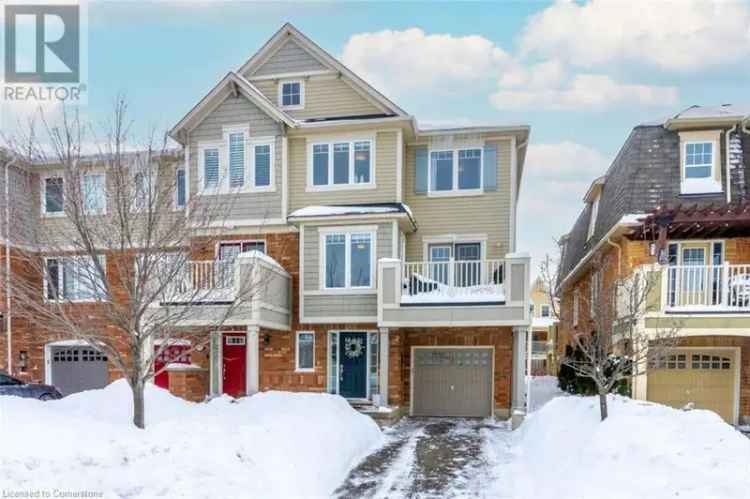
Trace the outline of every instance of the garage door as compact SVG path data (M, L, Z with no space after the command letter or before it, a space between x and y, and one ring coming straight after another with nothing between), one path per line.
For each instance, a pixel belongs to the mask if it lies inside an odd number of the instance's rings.
M64 395L91 389L101 388L107 385L108 380L107 357L91 347L52 347L51 356L51 377L52 383Z
M423 416L485 417L492 415L493 399L493 350L489 348L415 348L414 353L412 399L412 416Z
M667 356L649 366L647 392L649 400L678 408L682 408L689 404L693 404L695 408L713 410L729 423L734 423L735 391L735 382L736 368L734 351L704 350L690 350Z

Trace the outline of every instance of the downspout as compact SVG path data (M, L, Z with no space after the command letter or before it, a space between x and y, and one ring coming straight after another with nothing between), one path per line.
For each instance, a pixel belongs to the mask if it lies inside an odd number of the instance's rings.
M727 131L725 137L725 176L726 194L726 198L727 204L731 204L731 193L730 170L730 160L729 156L730 146L730 140L731 134L737 130L737 123L732 128Z
M620 245L613 242L612 241L609 235L606 239L607 244L616 248L618 252L618 277L622 277L622 249Z
M10 219L9 196L10 192L9 185L9 169L16 161L14 158L5 163L4 172L4 218L5 232L4 236L5 242L5 284L6 312L5 316L6 326L7 352L7 372L12 375L12 336L11 303L10 274L11 269L10 258Z

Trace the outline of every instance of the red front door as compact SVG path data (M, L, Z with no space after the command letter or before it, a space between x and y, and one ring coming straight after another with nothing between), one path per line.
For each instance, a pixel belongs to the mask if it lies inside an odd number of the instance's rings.
M171 345L164 348L160 354L156 358L154 362L154 372L157 373L154 379L154 383L158 386L162 388L168 389L168 372L165 370L159 372L165 365L172 363L181 363L188 364L191 362L189 350L190 345ZM161 347L155 346L154 348L155 352Z
M245 333L225 333L223 336L223 393L227 394L234 397L244 396L246 393L246 337Z

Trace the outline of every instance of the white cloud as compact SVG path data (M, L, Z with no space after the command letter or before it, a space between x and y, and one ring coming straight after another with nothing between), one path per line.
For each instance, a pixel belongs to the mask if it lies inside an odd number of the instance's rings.
M581 3L564 0L558 0L555 4L532 16L520 37L521 54L535 54L543 57L560 58L572 64L590 67L603 63L620 61L645 62L664 69L700 71L707 67L738 61L750 55L750 5L744 2L715 0L656 1L652 0L591 0Z
M538 265L547 253L554 258L558 252L554 240L569 231L583 207L582 199L592 180L605 172L610 162L601 152L588 146L572 142L559 142L561 143L530 144L525 163L518 210L519 236L518 247L531 253L533 260L532 274L536 274Z
M554 78L545 80L532 69L526 77L527 81L523 80L523 76L514 75L510 79L501 79L499 89L490 96L490 101L497 109L510 110L528 109L547 110L566 110L599 111L610 108L633 104L644 106L674 106L678 101L678 91L677 87L622 83L606 75L594 74L578 74L568 80L562 80L559 74ZM502 85L509 81L513 84L508 89Z
M342 57L344 63L375 86L394 93L428 88L432 91L443 91L462 90L465 83L480 80L496 74L498 68L509 59L508 54L488 39L478 35L456 36L449 34L426 34L421 28L411 28L401 31L386 30L373 33L362 33L351 36L344 47Z

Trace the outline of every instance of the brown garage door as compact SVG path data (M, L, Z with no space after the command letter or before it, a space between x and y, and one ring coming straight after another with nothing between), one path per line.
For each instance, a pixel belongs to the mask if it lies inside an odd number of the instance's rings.
M678 408L691 404L698 409L706 409L714 411L730 424L734 422L735 390L735 356L733 351L695 349L667 356L649 367L647 393L649 400Z
M413 357L412 416L423 416L485 417L492 415L493 399L492 393L493 383L493 350L489 348L415 348Z

